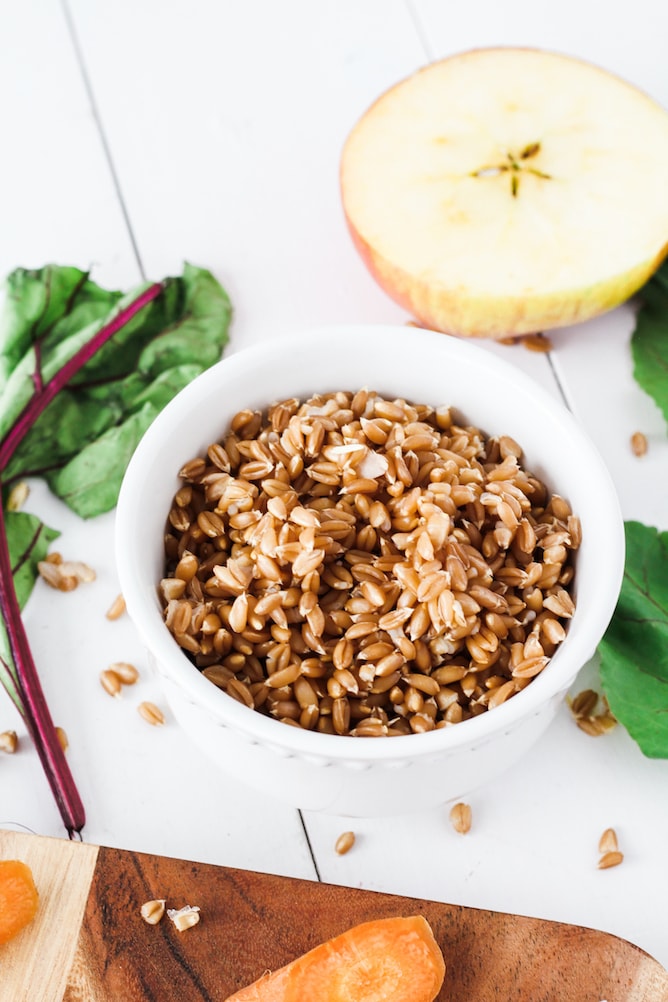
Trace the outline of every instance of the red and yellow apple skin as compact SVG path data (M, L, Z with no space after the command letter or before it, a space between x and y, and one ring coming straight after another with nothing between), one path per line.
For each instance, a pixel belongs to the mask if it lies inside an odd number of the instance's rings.
M577 324L608 311L629 299L651 276L668 254L668 188L663 167L668 161L668 113L644 93L602 69L573 58L533 49L491 48L461 53L426 67L382 94L358 121L345 142L341 160L340 187L344 215L355 247L376 282L423 326L455 335L504 339Z
M654 273L668 255L668 243L653 257L640 263L630 271L580 290L565 290L561 293L529 294L520 297L464 295L461 291L425 282L388 261L363 239L347 216L346 223L354 245L368 270L380 287L424 328L452 335L500 340L543 332L581 323L614 309L632 297Z

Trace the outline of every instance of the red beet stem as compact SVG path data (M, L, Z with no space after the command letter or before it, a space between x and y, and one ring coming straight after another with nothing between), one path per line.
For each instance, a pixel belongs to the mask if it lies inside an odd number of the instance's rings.
M71 837L83 828L85 821L85 812L53 723L43 692L28 642L14 586L9 556L3 510L0 504L0 609L6 628L16 673L22 704L22 715L35 745L64 823Z
M0 502L0 611L6 628L22 705L21 712L37 751L66 828L71 839L80 833L85 823L85 811L56 732L44 695L27 637L14 585L3 510ZM62 388L101 347L145 306L162 293L164 287L161 282L151 285L102 328L44 385L37 390L0 445L0 472L5 469L19 443L39 416Z
M36 420L57 394L96 352L144 307L160 295L164 287L163 283L154 283L141 293L73 355L71 359L52 377L50 381L37 390L17 419L0 446L0 473L4 470L19 444Z

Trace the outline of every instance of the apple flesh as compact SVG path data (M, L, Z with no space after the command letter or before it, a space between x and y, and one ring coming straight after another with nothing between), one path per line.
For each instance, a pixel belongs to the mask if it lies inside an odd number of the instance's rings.
M456 335L503 338L576 324L625 302L652 274L668 253L668 113L645 94L606 71L570 57L531 49L476 49L430 65L383 94L355 125L344 146L340 173L343 208L354 243L378 283L425 326Z

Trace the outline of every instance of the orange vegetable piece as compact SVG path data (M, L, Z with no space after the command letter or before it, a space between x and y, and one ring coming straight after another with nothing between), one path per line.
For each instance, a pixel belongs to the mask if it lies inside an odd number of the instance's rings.
M441 951L426 920L421 915L374 920L358 925L318 946L289 964L263 977L229 997L226 1002L346 1002L434 1002L444 981L445 965Z
M18 860L0 860L0 944L5 943L21 931L35 916L38 905L38 894L30 868L26 863Z

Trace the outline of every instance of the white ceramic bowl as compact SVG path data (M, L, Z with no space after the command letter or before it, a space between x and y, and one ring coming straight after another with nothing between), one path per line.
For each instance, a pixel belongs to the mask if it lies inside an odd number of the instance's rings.
M168 704L185 730L221 766L256 789L305 809L350 816L388 815L433 807L464 795L512 766L545 731L580 668L591 658L612 614L621 584L624 554L623 525L613 485L600 457L569 412L520 371L480 347L466 341L415 329L380 326L322 328L232 354L196 379L168 405L145 434L126 472L117 511L117 562L128 611L160 675ZM524 448L524 464L567 500L581 519L583 540L578 554L575 579L576 609L565 640L545 670L511 700L479 716L450 727L404 737L371 739L327 735L289 727L238 703L201 676L179 648L163 622L156 588L163 568L163 530L182 464L222 436L232 415L243 407L261 408L278 399L340 389L355 390L365 385L387 396L457 408L469 422L491 435L510 435Z

